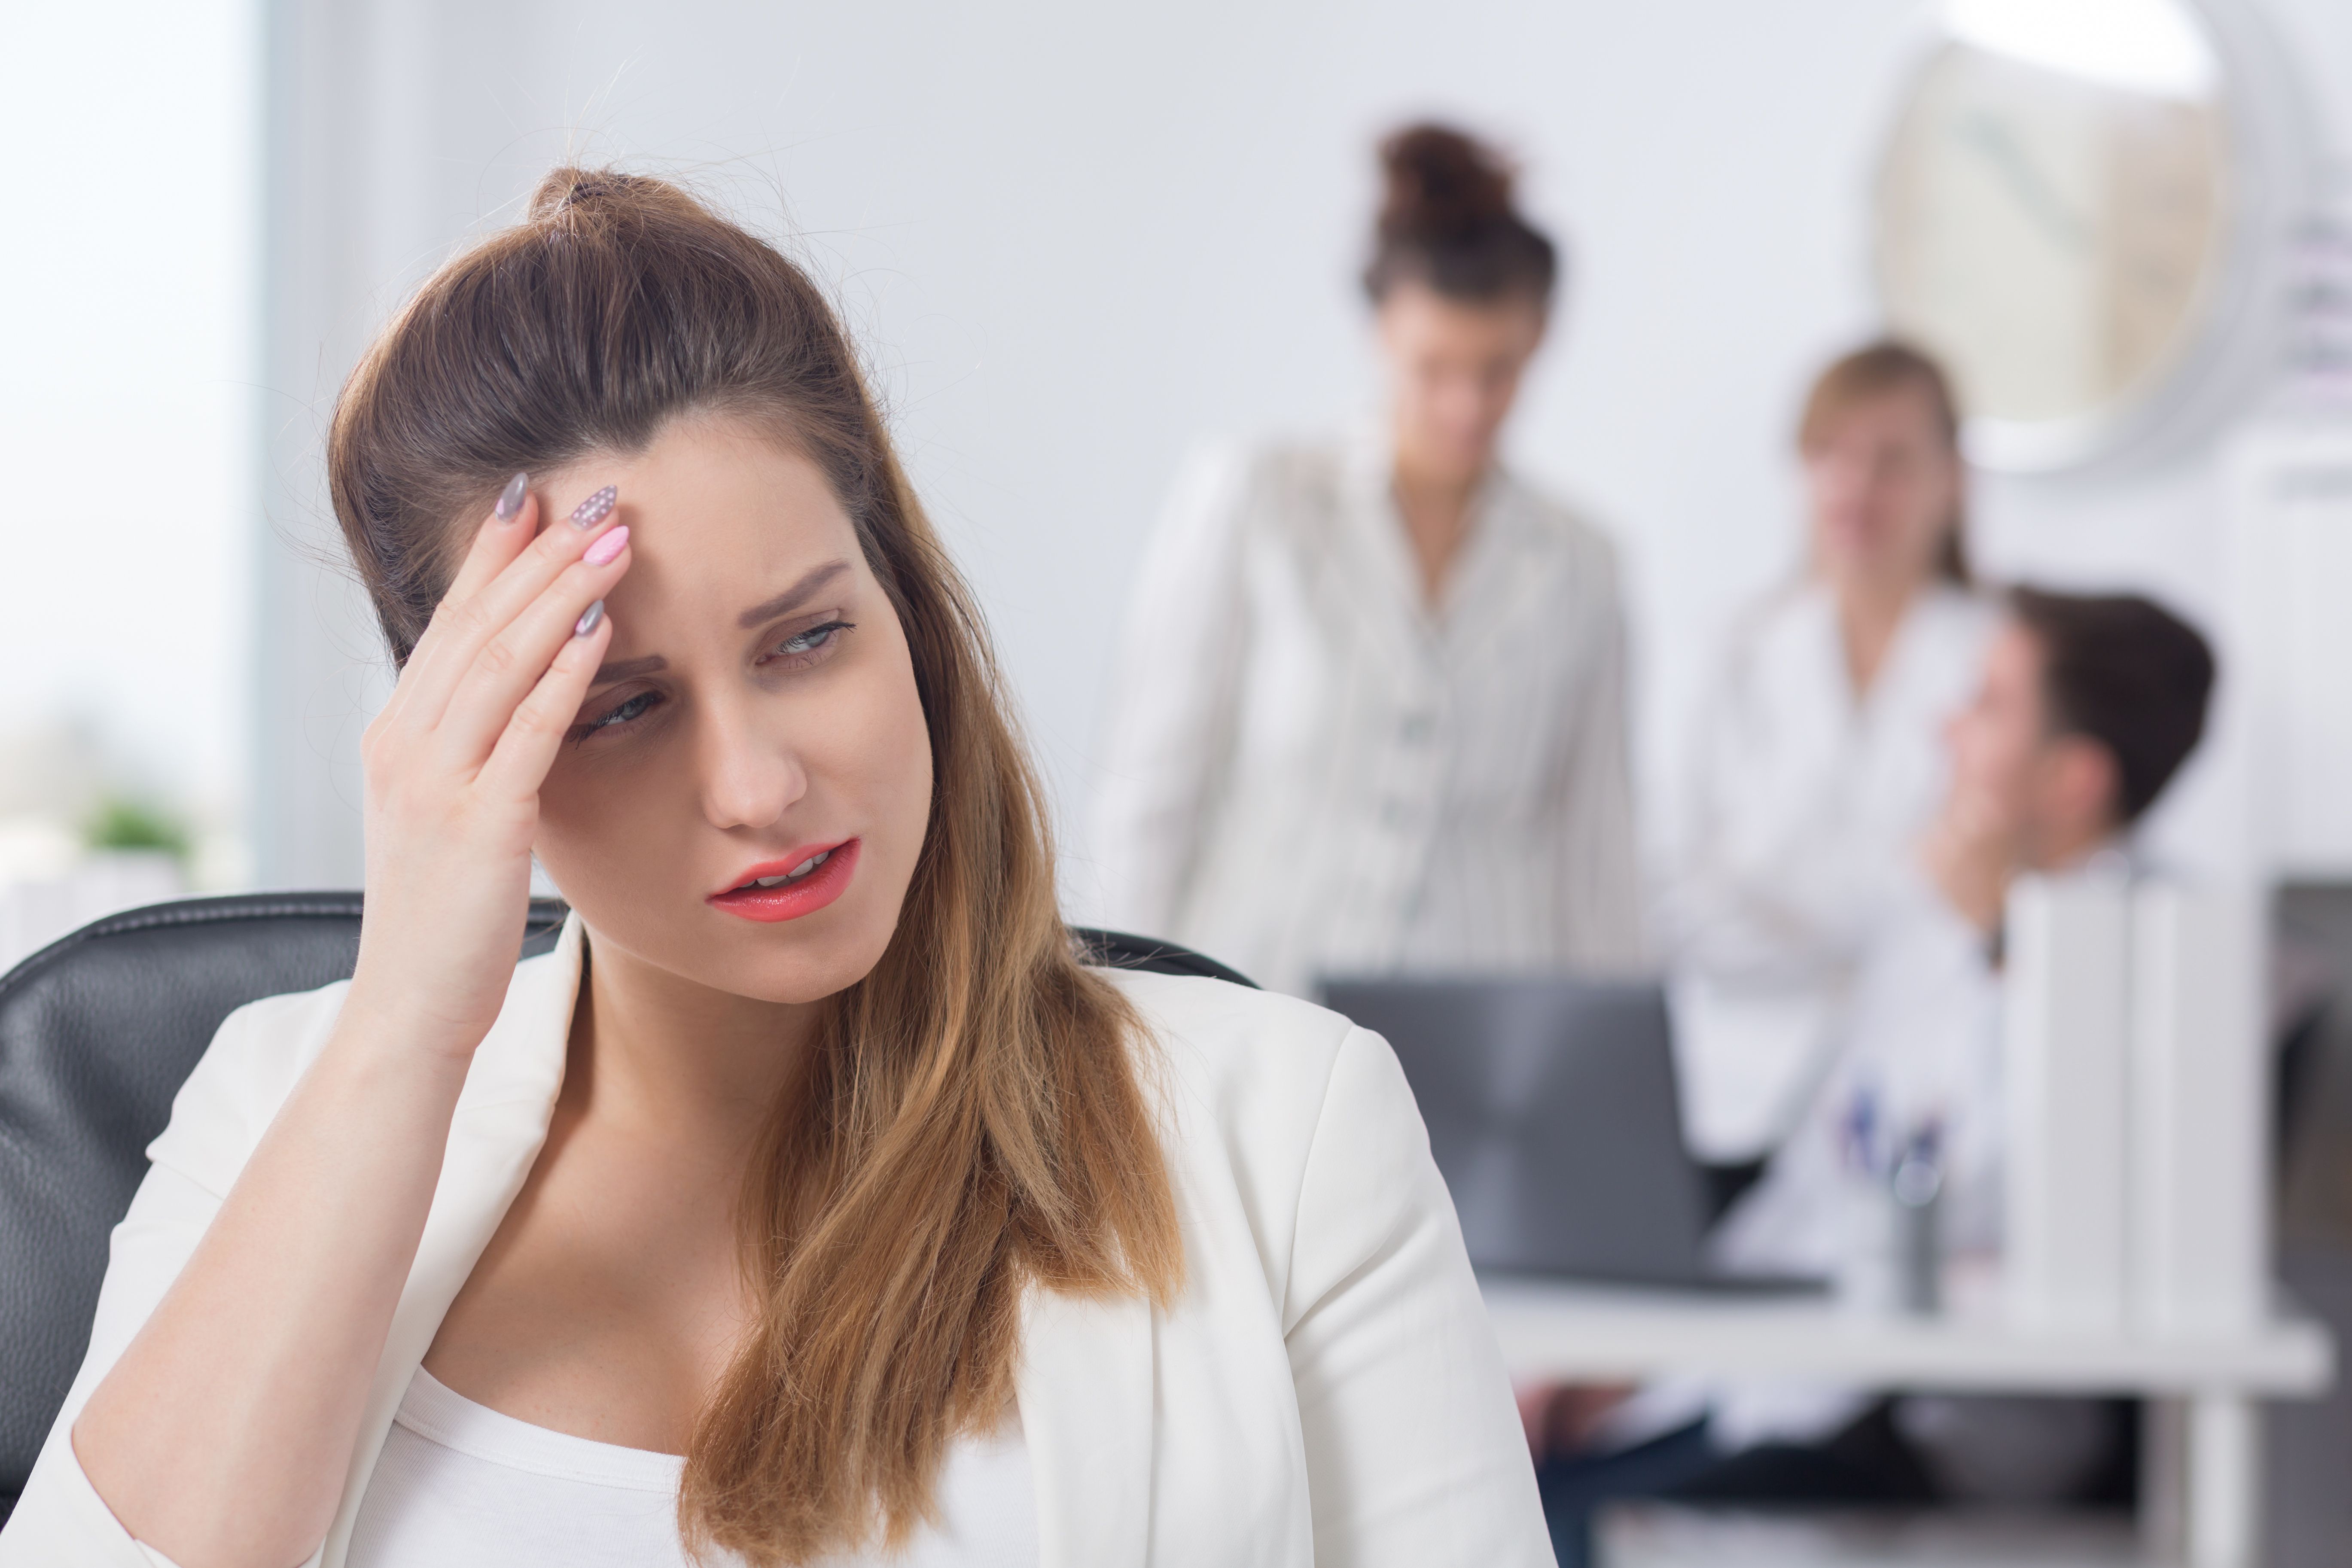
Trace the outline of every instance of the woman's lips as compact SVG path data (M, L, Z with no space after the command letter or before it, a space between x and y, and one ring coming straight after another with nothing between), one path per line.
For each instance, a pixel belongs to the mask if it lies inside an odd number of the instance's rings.
M774 922L797 919L831 904L846 889L854 874L861 841L854 838L832 847L797 854L793 858L752 868L744 879L787 875L793 867L819 855L825 857L822 865L794 879L771 886L743 885L709 897L706 902L724 911L753 921Z

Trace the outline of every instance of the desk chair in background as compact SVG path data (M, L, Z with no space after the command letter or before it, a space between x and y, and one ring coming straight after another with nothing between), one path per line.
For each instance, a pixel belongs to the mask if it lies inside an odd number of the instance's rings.
M262 894L185 900L114 914L58 941L0 977L0 1523L11 1512L83 1356L113 1228L147 1171L144 1149L169 1121L172 1101L229 1012L263 996L313 989L351 975L358 950L362 899L356 891ZM1233 971L1181 947L1118 933L1073 928L1072 937L1097 965L1250 983ZM540 899L530 905L520 956L548 952L567 912L559 901Z

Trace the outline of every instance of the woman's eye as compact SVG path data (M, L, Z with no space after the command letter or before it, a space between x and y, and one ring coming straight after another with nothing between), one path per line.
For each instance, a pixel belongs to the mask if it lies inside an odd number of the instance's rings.
M854 628L854 624L842 620L835 620L807 628L780 642L772 648L769 658L788 660L804 660L826 648L841 633Z
M574 738L582 738L604 730L626 724L642 716L662 700L657 693L647 691L639 693L620 703L599 717L574 727Z

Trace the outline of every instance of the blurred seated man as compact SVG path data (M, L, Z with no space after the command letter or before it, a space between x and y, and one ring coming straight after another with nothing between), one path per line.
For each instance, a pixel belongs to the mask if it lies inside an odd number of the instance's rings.
M1854 1277L1857 1191L1923 1152L1941 1172L1940 1218L1947 1252L1991 1252L1998 1247L2000 927L2008 887L2019 874L2129 876L2129 833L2199 742L2215 669L2203 637L2167 611L2140 596L2079 596L2017 589L1990 650L1979 694L1947 729L1954 772L1949 795L1919 851L1918 872L1885 910L1856 980L1847 1035L1798 1126L1717 1232L1720 1261L1738 1272ZM1595 1389L1527 1390L1522 1398L1562 1568L1585 1563L1591 1509L1612 1498L1879 1504L1950 1500L2024 1504L2087 1500L2128 1490L2130 1470L2118 1406L2083 1400L1880 1398L1858 1390L1793 1382L1667 1380L1626 1396Z

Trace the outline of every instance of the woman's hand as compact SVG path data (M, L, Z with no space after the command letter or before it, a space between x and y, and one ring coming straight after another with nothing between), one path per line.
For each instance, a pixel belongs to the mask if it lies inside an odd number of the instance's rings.
M346 1016L366 1018L420 1048L467 1056L486 1035L503 1004L525 921L540 789L610 642L611 621L592 611L630 564L626 526L614 527L612 486L582 500L565 520L536 531L541 505L518 479L481 526L466 561L406 665L393 697L364 735L366 909L358 963Z
M369 1389L425 1222L471 1054L499 1012L513 970L525 912L539 789L611 638L609 622L586 614L626 571L626 528L612 526L609 488L534 538L537 507L518 483L500 500L367 740L368 901L357 974L332 1036L281 1107L165 1296L96 1390L73 1429L73 1447L92 1486L132 1536L179 1562L277 1567L313 1552L335 1515Z

